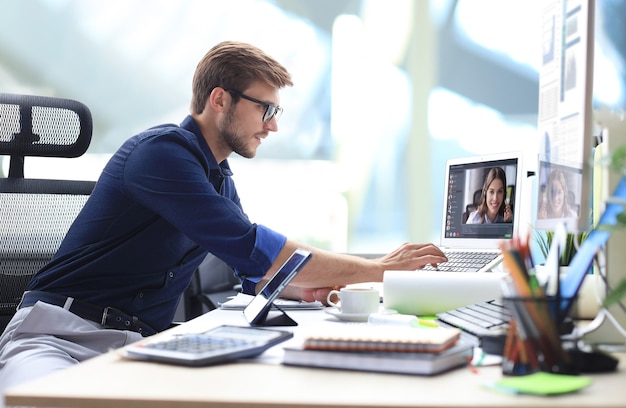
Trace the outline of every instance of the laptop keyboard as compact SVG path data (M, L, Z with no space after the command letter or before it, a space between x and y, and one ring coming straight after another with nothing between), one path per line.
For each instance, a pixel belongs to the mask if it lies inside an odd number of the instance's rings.
M488 252L446 251L444 253L448 259L448 261L442 264L438 265L438 268L434 268L432 265L428 265L423 268L425 270L435 271L435 270L447 272L478 272L501 254L492 251Z
M441 321L451 326L456 327L476 337L492 336L501 334L506 329L511 316L509 312L500 300L492 300L477 303L467 306L437 314L437 318Z

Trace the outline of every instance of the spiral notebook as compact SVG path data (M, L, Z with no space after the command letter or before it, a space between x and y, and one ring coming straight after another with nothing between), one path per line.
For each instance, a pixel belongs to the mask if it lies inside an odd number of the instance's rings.
M304 337L302 348L312 350L359 351L405 353L439 353L451 347L460 339L461 330L454 328L419 328L399 326L392 326L386 327L382 331L380 326L358 325L349 325L341 327L334 327L332 331L325 328L309 332Z

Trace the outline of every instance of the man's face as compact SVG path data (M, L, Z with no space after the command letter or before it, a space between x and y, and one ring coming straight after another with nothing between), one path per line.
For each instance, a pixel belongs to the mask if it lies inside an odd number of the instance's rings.
M270 131L278 131L277 120L274 116L269 122L263 122L263 117L266 111L266 106L241 97L236 104L232 104L226 113L219 129L222 141L234 152L245 158L252 158L256 155L257 149L261 144L263 139L268 136ZM278 91L273 87L257 83L243 92L245 95L268 104L278 105Z

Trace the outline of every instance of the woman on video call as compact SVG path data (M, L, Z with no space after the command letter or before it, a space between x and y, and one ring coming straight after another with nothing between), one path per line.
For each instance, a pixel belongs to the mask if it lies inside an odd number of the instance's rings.
M538 218L561 218L576 217L577 215L576 211L571 208L568 201L569 191L565 174L561 171L556 169L551 171L548 178L547 187L538 211Z
M477 209L470 214L466 222L468 224L478 224L501 223L511 222L513 216L510 205L505 202L506 188L506 175L503 168L495 167L490 169L483 185L481 199Z

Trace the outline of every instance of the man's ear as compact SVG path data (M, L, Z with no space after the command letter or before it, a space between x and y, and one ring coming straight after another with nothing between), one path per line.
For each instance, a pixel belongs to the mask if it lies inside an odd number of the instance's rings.
M211 92L207 100L207 104L206 108L210 108L213 111L218 112L222 112L226 111L227 107L227 92L223 88L219 87L215 87Z

